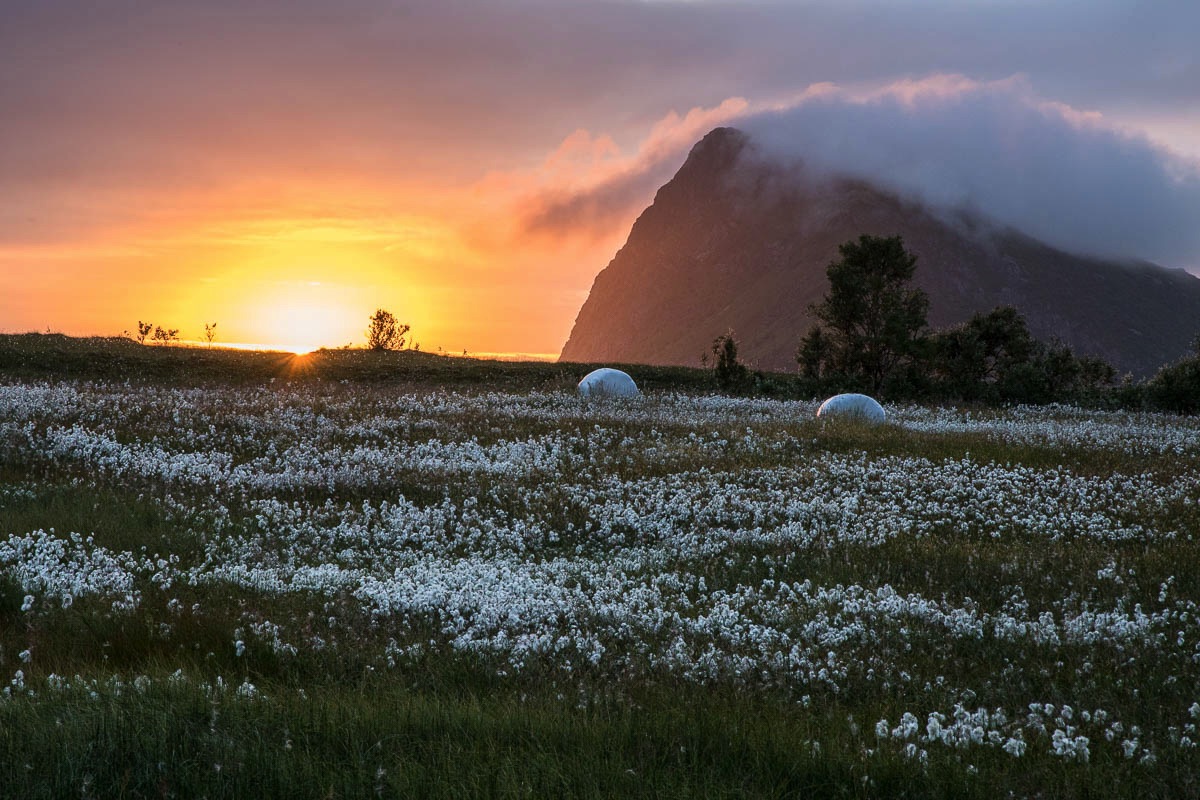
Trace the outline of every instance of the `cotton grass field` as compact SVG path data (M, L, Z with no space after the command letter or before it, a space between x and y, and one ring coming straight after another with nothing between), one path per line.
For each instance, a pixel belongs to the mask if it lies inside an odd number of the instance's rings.
M315 379L193 383L8 376L0 390L0 797L616 797L1200 797L1200 419L1055 407L992 411L890 406L883 427L814 419L817 402L736 399L662 390L631 401L580 400L568 384L506 389Z

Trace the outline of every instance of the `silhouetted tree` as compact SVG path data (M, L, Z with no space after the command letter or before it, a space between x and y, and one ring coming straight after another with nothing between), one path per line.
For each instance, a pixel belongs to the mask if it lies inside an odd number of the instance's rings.
M910 286L917 259L905 250L900 235L886 238L864 235L839 247L841 259L828 265L829 293L811 309L821 323L822 334L810 332L807 337L811 356L816 336L829 341L829 355L825 360L816 362L822 371L839 373L877 393L888 378L917 354L920 339L927 325L928 298L924 292Z
M205 323L205 338L208 344L211 345L215 339L217 323Z
M370 350L398 350L403 348L406 335L411 330L408 324L399 323L393 314L381 308L370 317L370 324L367 330L367 345Z
M1054 339L1044 347L1039 363L1045 378L1048 397L1050 401L1066 398L1068 394L1078 389L1080 384L1081 369L1080 364L1069 346L1060 340Z
M139 320L138 322L136 339L139 344L144 344L145 339L150 333L152 329L152 323Z
M1085 356L1078 359L1080 369L1079 380L1080 387L1084 389L1102 389L1111 387L1116 384L1116 369L1110 364L1099 357L1091 356Z
M1200 413L1200 351L1197 354L1180 360L1161 369L1146 385L1146 393L1151 405L1162 410L1193 414Z
M711 349L713 360L713 369L714 377L718 386L722 391L733 392L742 392L748 389L752 380L751 375L747 367L739 362L737 352L737 344L731 330L713 340Z
M159 326L155 326L152 336L153 340L161 344L165 344L171 341L178 340L179 329L165 329ZM141 327L139 323L139 329Z
M819 325L813 325L805 336L801 339L796 356L803 377L812 380L820 380L831 357L833 346L830 339Z

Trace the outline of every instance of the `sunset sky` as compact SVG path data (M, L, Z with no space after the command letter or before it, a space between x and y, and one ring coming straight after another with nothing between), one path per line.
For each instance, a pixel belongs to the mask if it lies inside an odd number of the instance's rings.
M1196 0L1027 0L595 1L212 0L139 2L0 0L0 330L116 335L146 319L200 340L206 322L217 322L217 342L250 342L300 348L362 344L369 314L382 306L410 325L424 350L557 354L594 277L622 244L631 224L700 136L716 125L749 123L796 109L865 107L886 98L907 115L987 96L990 109L1025 108L1105 143L1088 151L1119 165L1104 187L1138 186L1123 202L1134 217L1150 208L1167 232L1143 223L1112 247L1200 273L1200 11ZM1003 146L1020 150L1037 126L1031 123L1005 138ZM1054 203L1074 204L1067 190ZM1074 152L1073 132L1060 139Z

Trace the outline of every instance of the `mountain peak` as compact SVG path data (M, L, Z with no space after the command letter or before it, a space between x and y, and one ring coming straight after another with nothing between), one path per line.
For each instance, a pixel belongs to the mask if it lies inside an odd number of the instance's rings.
M1185 354L1200 318L1200 281L1188 273L1146 265L1135 267L1065 253L1014 230L999 231L972 213L937 213L860 179L821 177L751 156L751 137L738 129L716 128L695 144L681 168L634 224L626 243L596 279L561 354L563 360L697 365L715 337L733 328L746 360L762 369L794 371L797 341L814 321L808 310L829 290L824 268L838 257L838 245L861 235L903 236L906 247L918 257L915 282L930 295L930 324L947 327L1003 304L1016 306L1038 338L1059 337L1080 354L1101 356L1119 369L1142 377Z

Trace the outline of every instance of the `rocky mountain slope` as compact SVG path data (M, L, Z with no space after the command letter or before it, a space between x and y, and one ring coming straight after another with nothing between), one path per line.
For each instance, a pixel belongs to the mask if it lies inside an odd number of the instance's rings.
M858 180L823 178L760 160L745 133L719 127L695 145L684 165L637 220L626 243L596 279L560 357L568 361L697 365L715 337L732 328L745 361L763 369L793 371L798 340L813 321L808 308L827 292L826 266L838 257L838 245L862 234L903 236L906 247L918 256L915 282L930 295L929 324L943 328L1004 303L1017 306L1038 338L1060 337L1080 354L1097 355L1140 378L1185 354L1200 328L1200 280L1181 270L1168 270L1151 264L1108 261L1065 253L1011 230L999 230L965 214L936 213Z

